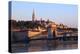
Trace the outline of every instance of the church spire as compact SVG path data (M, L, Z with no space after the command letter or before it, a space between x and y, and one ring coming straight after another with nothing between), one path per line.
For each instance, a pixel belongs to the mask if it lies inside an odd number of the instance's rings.
M35 20L35 12L33 8L32 19L33 23Z

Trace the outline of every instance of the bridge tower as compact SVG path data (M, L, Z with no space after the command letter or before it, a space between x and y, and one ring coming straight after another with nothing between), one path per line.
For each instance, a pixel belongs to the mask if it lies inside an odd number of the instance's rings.
M54 49L56 49L57 45L57 44L56 40L52 40L54 38L57 36L57 30L56 32L57 28L56 24L50 24L50 26L49 24L47 28L48 32L48 37L47 44L46 44L48 48L48 50L52 50L52 46L51 48L52 45ZM52 44L53 41L54 44ZM51 39L51 40L50 40L50 39Z
M57 28L56 24L50 24L48 27L48 38L55 38L57 35Z

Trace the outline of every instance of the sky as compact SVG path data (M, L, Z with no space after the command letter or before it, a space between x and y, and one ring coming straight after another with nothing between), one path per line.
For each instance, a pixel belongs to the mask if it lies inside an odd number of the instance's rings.
M18 21L19 20L24 20L25 21L32 20L32 13L34 8L35 13L35 17L38 21L39 20L42 18L44 20L48 20L48 19L55 22L59 24L61 23L68 26L68 27L72 27L77 28L78 26L78 9L77 5L67 4L63 4L49 3L41 3L33 2L19 1L13 1L12 4L12 17L11 18Z

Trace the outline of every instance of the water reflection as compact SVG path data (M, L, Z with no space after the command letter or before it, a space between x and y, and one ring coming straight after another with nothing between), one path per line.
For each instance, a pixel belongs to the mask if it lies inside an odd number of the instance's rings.
M77 41L65 41L51 40L37 40L29 42L29 44L23 43L16 43L12 44L12 51L15 52L25 52L38 51L42 51L53 50L66 49L73 49L79 47L77 45Z

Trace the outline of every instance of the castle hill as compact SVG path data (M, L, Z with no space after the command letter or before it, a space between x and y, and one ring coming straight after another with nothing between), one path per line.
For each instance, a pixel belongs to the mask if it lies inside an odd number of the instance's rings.
M50 21L48 18L47 21L43 20L42 21L42 17L40 20L38 20L34 17L37 17L35 15L35 11L33 10L32 16L32 20L31 21L27 21L19 20L21 21L12 20L12 19L8 21L11 22L11 31L14 32L18 32L23 31L28 32L28 36L31 38L32 37L34 37L39 34L40 36L40 33L44 33L44 34L47 38L48 34L48 30L50 29L52 34L53 33L55 33L51 35L54 35L56 37L63 36L65 32L66 34L67 32L66 36L78 36L77 31L78 33L78 29L76 28L72 28L67 26L69 25L60 24L56 24L56 22Z
M77 49L78 47L78 34L77 19L77 12L76 5L72 5L58 4L54 4L50 3L52 4L42 3L36 3L32 2L34 3L18 2L10 2L9 5L12 6L8 8L10 9L9 16L9 21L8 19L9 25L9 49L10 47L9 52L13 53L20 52L28 52L43 51L58 50L73 49Z

